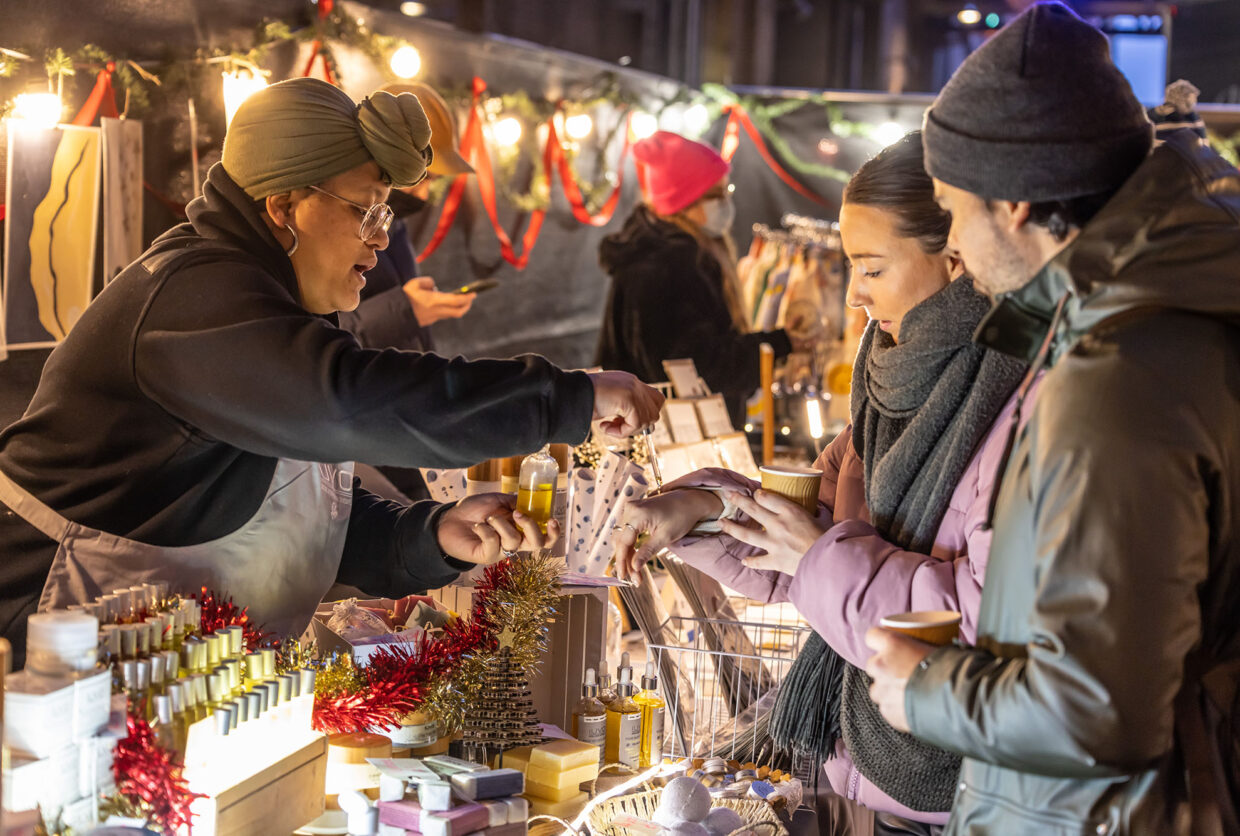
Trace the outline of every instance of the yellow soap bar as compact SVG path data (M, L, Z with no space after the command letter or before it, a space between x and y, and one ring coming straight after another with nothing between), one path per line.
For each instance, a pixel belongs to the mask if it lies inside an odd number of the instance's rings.
M511 768L522 772L526 772L534 746L524 746L511 749L495 756L492 760L492 768Z
M561 739L535 746L529 758L529 765L563 771L593 763L597 764L599 756L598 745L569 739Z
M588 800L588 793L580 792L576 794L559 801L553 801L527 795L531 815L548 815L563 819L572 820L584 807Z
M530 765L525 771L527 785L531 784L560 789L571 786L575 787L586 781L592 781L598 777L598 764L596 760L594 763L583 766L561 771Z

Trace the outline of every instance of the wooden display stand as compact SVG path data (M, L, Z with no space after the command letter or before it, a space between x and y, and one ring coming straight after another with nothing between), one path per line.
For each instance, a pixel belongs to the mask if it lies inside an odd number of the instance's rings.
M268 766L215 794L194 802L193 809L196 814L193 826L194 836L268 836L272 834L290 833L321 815L325 808L324 792L327 763L327 737L319 735L304 746Z

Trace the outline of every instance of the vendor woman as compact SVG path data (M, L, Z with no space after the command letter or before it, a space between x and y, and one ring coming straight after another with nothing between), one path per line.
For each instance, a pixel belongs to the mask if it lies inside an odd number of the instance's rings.
M365 273L388 242L388 189L417 183L431 158L428 121L414 95L379 92L358 104L330 83L298 78L259 91L239 107L201 196L187 207L188 222L168 231L105 288L50 357L26 414L0 435L0 623L20 658L28 613L73 604L134 583L165 581L174 589L193 591L205 585L248 605L256 622L283 635L299 634L334 581L393 596L442 585L472 564L496 561L502 553L543 544L534 524L518 530L509 498L499 495L474 496L455 505L390 503L355 487L352 460L407 466L454 467L535 450L547 442L583 442L593 417L617 435L628 435L656 419L661 397L625 372L569 373L536 356L470 362L414 352L363 349L336 321L336 312L357 307Z

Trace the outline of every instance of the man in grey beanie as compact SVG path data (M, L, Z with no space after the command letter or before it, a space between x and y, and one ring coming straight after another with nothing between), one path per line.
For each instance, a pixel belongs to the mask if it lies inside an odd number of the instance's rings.
M1154 148L1146 115L1110 58L1106 38L1059 3L1036 3L964 62L925 115L926 164L942 206L954 215L949 242L995 305L975 336L980 343L1031 362L1030 378L1045 374L1035 401L1020 404L992 514L994 535L974 646L936 648L881 629L870 630L872 695L890 723L964 757L948 834L1236 834L1240 768L1240 423L1240 172L1182 131Z

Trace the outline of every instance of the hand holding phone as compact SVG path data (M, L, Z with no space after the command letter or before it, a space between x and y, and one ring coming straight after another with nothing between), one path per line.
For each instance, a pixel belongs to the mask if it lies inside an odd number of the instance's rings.
M462 294L479 293L496 287L501 283L495 279L483 279L460 287L455 292Z

